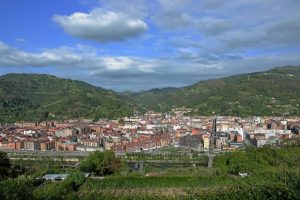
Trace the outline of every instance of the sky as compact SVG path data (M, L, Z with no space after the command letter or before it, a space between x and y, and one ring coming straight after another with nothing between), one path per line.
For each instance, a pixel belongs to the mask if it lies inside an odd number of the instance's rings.
M228 1L220 0L25 0L0 0L0 75L11 73L35 73L50 74L60 77L81 80L97 86L118 91L136 91L167 87L182 87L204 80L251 72L261 71L281 66L292 65L300 65L300 0L232 0Z

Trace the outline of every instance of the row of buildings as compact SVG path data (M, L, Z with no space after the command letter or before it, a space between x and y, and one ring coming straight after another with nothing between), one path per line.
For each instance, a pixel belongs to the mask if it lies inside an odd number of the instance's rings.
M79 151L112 150L118 152L130 152L151 151L159 149L166 146L171 146L189 148L199 151L205 151L210 149L225 150L229 150L241 148L245 145L254 145L258 147L265 145L280 145L282 140L296 138L300 136L300 119L297 117L251 117L247 118L231 117L224 117L218 116L216 119L216 130L213 130L213 117L199 116L184 116L185 109L178 109L171 114L169 113L165 114L152 112L147 112L144 116L127 117L122 120L100 120L96 123L89 120L80 119L61 121L41 122L43 123L20 122L13 125L0 127L0 149L31 150L36 150L47 151L51 150L64 151Z

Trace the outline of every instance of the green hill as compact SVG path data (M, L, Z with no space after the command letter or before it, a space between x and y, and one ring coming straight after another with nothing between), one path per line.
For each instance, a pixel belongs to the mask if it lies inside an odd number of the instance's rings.
M225 78L202 81L188 87L173 89L157 89L133 94L132 99L138 103L150 109L161 111L165 111L169 110L173 107L179 107L184 106L197 109L197 114L210 115L214 113L222 115L236 115L240 116L257 115L300 115L300 67L280 67L268 71L238 75Z
M84 82L66 79L58 78L54 76L37 74L9 74L0 76L0 122L12 122L20 120L42 120L54 118L59 119L79 117L84 117L94 119L105 117L106 118L113 118L131 115L133 110L132 106L124 101L123 97L112 91L90 85Z
M62 119L81 117L93 119L103 118L114 118L132 115L134 109L132 103L138 104L143 108L159 111L168 111L175 107L180 107L184 106L198 110L192 114L210 115L213 113L224 115L236 115L240 116L257 115L300 115L300 67L280 67L268 71L238 75L225 78L202 81L190 86L181 88L174 88L154 89L147 91L136 93L131 93L120 95L113 91L93 86L81 81L58 78L54 76L37 74L9 74L0 76L0 123L30 120Z

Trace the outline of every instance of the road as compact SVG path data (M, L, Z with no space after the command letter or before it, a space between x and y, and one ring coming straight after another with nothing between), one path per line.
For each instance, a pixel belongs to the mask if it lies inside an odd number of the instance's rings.
M10 158L17 159L23 156L24 156L24 159L28 158L28 156L32 156L33 158L44 157L51 157L54 159L64 158L64 160L69 161L76 161L71 159L80 157L84 157L88 156L91 152L76 151L75 152L63 151L40 151L20 150L16 150L0 149L2 151L6 152ZM209 157L208 164L208 168L212 168L213 166L213 160L216 155L223 152L221 152L220 152L212 150L208 153L204 153L205 156L205 154ZM179 161L169 160L163 160L165 161L157 160L149 160L144 162L155 163L155 162L160 163L173 163L173 164L177 163L177 164L181 163L185 163L186 161L177 160ZM190 160L188 163L196 163L197 161ZM129 162L133 162L135 161L129 160L127 161Z
M4 149L0 149L0 150L5 152L8 153L9 156L16 155L25 155L47 157L84 157L88 156L91 152L77 151L72 152L70 151L40 151L22 150L14 150Z
M208 157L209 158L208 163L208 168L212 168L213 167L213 163L214 157L217 155L215 154L209 154Z

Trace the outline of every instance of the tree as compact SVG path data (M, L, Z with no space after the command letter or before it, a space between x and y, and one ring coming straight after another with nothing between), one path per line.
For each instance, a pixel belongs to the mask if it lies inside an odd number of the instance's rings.
M22 175L17 178L10 178L0 182L0 199L3 200L13 200L11 199L18 200L29 200L33 199L32 194L33 193L31 193L36 186L34 184L35 181L32 177L28 176L24 176Z
M103 152L97 151L92 153L85 159L85 160L81 162L80 167L81 170L85 172L96 173L94 174L102 176L105 175L110 175L118 171L122 168L122 164L121 159L116 157L115 153L112 151L107 151Z
M246 153L240 152L232 152L230 156L227 161L228 168L230 173L237 174L240 172L251 172L256 169L256 163L252 162L245 154Z
M11 165L8 156L7 158L7 154L4 152L0 151L0 178L1 178L5 177L9 175Z
M76 171L72 174L65 180L60 182L46 182L42 185L34 190L33 193L34 199L52 200L67 199L75 199L76 197L76 192L83 183L84 183L85 179L84 173Z

